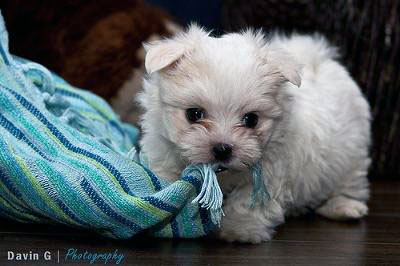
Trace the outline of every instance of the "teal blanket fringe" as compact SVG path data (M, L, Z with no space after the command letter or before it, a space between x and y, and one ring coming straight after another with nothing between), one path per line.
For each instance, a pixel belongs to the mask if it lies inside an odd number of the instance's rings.
M94 231L105 236L115 238L129 238L138 233L145 233L152 236L191 238L203 236L213 231L220 223L222 212L222 194L212 165L192 165L187 167L178 181L170 183L154 174L135 150L139 133L137 129L120 121L118 117L104 100L86 91L74 88L59 77L42 66L10 55L8 47L8 37L3 19L0 13L0 217L27 223L41 223L62 224ZM255 168L253 201L266 193L265 185L262 181L260 168Z

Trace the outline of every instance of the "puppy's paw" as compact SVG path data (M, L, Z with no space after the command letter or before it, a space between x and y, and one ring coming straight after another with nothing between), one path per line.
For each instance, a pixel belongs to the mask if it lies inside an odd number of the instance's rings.
M262 242L269 241L271 238L271 234L270 234L266 231L262 232L262 231L256 233L252 233L248 232L249 233L243 232L227 232L221 231L218 235L220 239L222 239L229 242L236 242L247 243L258 244Z
M234 242L249 243L256 244L267 241L271 240L273 232L274 231L269 229L265 226L256 225L244 225L246 224L234 226L224 224L221 228L218 233L219 238L229 242Z
M342 221L349 220L359 219L368 214L368 208L365 203L357 200L352 199L342 196L338 196L329 200L322 206L316 210L317 213L330 219Z

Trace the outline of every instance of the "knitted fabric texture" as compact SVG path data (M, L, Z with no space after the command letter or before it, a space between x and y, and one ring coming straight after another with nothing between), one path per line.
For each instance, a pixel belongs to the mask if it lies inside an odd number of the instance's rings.
M105 101L89 92L74 88L42 66L11 56L8 50L8 38L3 19L0 14L0 217L24 222L55 223L88 229L109 237L118 238L128 238L140 232L159 237L181 237L188 238L204 236L215 228L217 222L213 223L209 211L192 202L201 191L204 175L194 167L190 168L181 179L171 184L153 174L150 170L130 158L129 153L137 141L139 130L121 122Z

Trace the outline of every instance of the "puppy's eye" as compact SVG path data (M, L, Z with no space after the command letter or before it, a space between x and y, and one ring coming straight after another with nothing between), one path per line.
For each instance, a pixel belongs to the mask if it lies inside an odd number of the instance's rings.
M243 118L243 123L245 127L249 128L253 128L257 125L258 121L258 115L253 112L251 112L246 114L245 114Z
M200 108L190 108L186 110L186 116L188 120L189 121L193 123L194 123L203 118L204 116L204 110Z

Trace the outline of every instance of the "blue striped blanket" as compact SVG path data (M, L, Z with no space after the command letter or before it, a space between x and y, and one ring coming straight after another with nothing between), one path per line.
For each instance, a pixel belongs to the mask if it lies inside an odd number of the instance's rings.
M140 232L159 237L184 237L188 238L206 235L214 229L217 223L208 210L191 201L202 191L203 177L200 171L185 171L181 179L171 184L156 176L142 164L133 159L136 155L134 149L138 136L138 129L123 123L104 100L86 91L75 88L42 66L10 55L8 48L8 38L3 19L0 13L0 219L10 219L26 223L55 223L92 230L106 236L116 238L128 238Z

